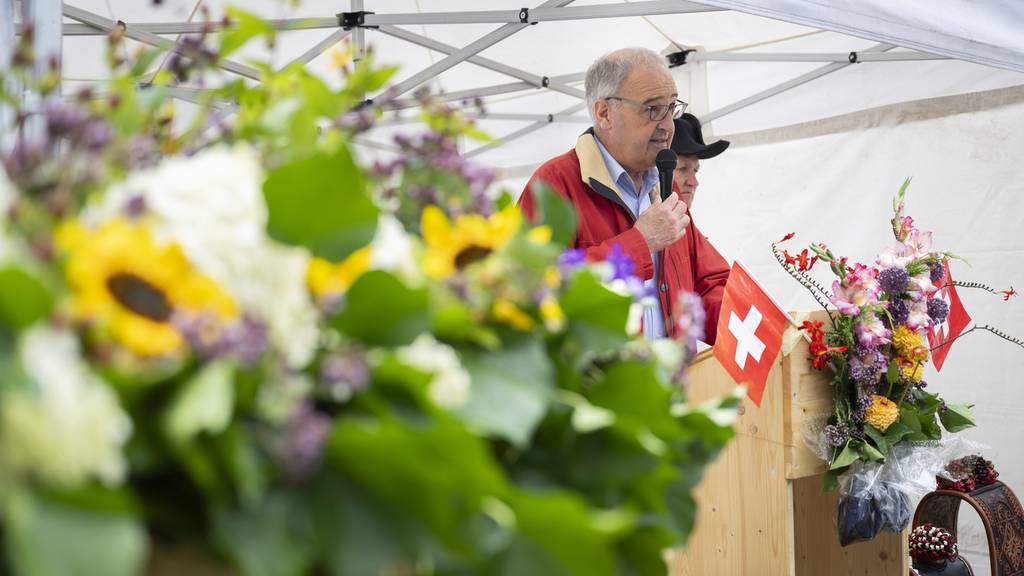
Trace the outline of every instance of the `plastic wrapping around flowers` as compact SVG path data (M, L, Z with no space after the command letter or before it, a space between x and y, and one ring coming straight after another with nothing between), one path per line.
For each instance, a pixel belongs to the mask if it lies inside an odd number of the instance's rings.
M218 43L208 31L185 38L162 72L152 75L160 54L149 50L128 57L117 30L110 40L111 81L101 90L48 100L59 75L32 77L30 33L21 34L12 67L0 67L0 90L9 72L43 99L4 98L19 103L9 147L0 153L0 573L132 575L159 568L178 549L202 565L173 568L174 573L310 574L549 573L588 575L665 574L663 549L685 542L696 516L692 492L705 467L731 437L740 397L731 395L698 407L688 404L681 380L704 323L700 297L682 294L676 320L686 341L646 341L632 324L650 299L632 261L617 249L603 262L589 262L571 246L576 224L573 207L550 190L537 189L537 221L528 221L507 195L495 197L492 173L457 154L457 138L480 136L459 110L420 98L425 135L395 139L403 154L365 169L353 143L383 112L386 94L367 106L364 95L380 91L392 72L334 50L338 90L297 63L278 70L262 64L263 82L228 81L211 89L193 122L176 122L167 89L173 79L216 79L215 63L252 39L273 40L272 25L233 10ZM220 103L237 103L230 119Z
M927 390L922 371L934 352L929 346L932 328L946 322L951 313L950 305L936 294L941 288L957 284L947 277L948 260L957 256L932 249L932 233L917 228L912 217L903 215L906 181L893 202L892 231L896 241L871 264L849 263L822 244L815 244L795 255L777 246L793 237L792 233L771 246L778 261L828 312L828 321L804 320L801 329L809 340L810 364L817 370L830 369L834 403L831 411L807 422L803 431L805 442L830 466L825 477L827 489L838 485L842 494L837 515L841 544L874 537L880 530L899 531L908 525L913 503L934 487L934 478L948 461L977 450L943 435L943 431L958 432L975 424L968 405L949 403ZM827 263L836 278L828 290L809 274L817 262ZM988 330L1015 343L1019 342L986 326ZM938 344L936 349L948 346L955 335Z

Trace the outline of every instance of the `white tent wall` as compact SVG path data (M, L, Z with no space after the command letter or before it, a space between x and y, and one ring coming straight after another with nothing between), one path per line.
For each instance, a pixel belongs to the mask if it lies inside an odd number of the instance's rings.
M838 253L866 263L893 241L889 223L893 196L906 176L914 177L908 190L907 211L921 228L933 231L937 248L950 250L968 259L969 265L955 261L951 266L955 279L1005 286L1024 286L1024 215L1024 170L1018 160L1024 145L1024 103L1003 107L902 124L897 109L877 127L760 145L732 146L725 155L702 163L700 188L692 213L696 222L728 260L740 259L771 294L787 309L814 310L817 304L774 260L769 244L793 230L798 235L786 245L791 251L813 242L825 242ZM1019 490L1024 486L1024 460L1020 456L1020 420L1024 403L1019 374L1024 373L1024 351L986 332L976 332L956 341L939 375L930 366L924 379L949 401L975 404L978 427L963 434L992 448L984 454L995 461L1003 481ZM978 290L960 289L960 295L974 322L1019 332L1024 324L1024 300L1009 300ZM984 531L974 522L965 525L960 540L978 575L988 573ZM820 265L816 277L831 284L831 273Z

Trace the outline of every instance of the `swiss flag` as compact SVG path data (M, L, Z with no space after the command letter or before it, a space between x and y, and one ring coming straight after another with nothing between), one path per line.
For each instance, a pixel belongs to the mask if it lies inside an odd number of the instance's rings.
M784 331L787 325L787 317L741 265L737 261L732 267L726 286L717 327L717 337L713 354L737 383L748 385L747 393L756 406L760 406L767 378L772 365L780 350Z
M951 341L961 334L964 329L972 320L964 308L952 282L949 268L948 259L943 262L945 272L944 277L935 283L940 289L933 297L943 299L949 306L949 313L945 322L935 325L929 330L927 335L930 347L933 351L931 356L937 372L940 370L952 345Z

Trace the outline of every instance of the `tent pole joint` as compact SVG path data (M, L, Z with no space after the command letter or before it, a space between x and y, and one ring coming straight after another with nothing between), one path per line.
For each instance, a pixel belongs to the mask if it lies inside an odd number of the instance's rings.
M696 51L693 49L684 49L667 55L667 57L669 68L673 68L687 64L688 55Z
M858 55L856 51L851 51L848 56L848 59L851 64L855 64L858 63Z
M351 12L342 12L337 14L338 21L338 25L345 30L350 30L354 28L371 28L375 29L379 26L370 26L366 25L366 16L369 14L375 14L375 12L367 11L355 11Z
M547 76L543 76L541 80L541 86L546 88L549 87L550 83L550 78Z

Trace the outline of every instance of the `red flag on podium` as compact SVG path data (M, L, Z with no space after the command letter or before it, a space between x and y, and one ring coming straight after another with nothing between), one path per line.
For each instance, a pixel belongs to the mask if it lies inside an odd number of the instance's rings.
M933 326L927 333L930 348L934 350L931 357L937 371L940 370L955 338L960 335L967 325L971 322L971 318L964 308L956 291L950 274L948 260L944 260L943 264L945 276L934 283L941 289L932 297L944 300L949 307L949 312L945 322Z
M777 307L770 297L753 279L740 263L736 261L732 268L726 285L717 328L717 337L713 354L737 383L746 384L748 395L756 405L760 406L767 378L773 363L781 348L783 334L787 324L787 315Z

